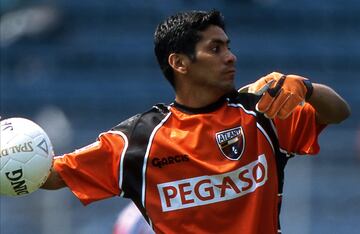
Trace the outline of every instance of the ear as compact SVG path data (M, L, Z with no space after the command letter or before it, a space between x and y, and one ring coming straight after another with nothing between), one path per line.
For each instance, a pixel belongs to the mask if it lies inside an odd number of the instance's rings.
M169 65L177 72L182 74L186 74L188 71L188 66L190 62L189 58L185 55L183 54L173 53L169 55L168 60Z

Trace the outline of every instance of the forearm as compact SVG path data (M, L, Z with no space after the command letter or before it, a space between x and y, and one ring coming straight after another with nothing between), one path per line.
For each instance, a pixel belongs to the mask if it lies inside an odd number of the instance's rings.
M321 84L313 83L313 87L314 87L312 95L308 101L316 110L316 114L317 122L321 124L330 124L339 123L349 117L350 113L350 107L342 97L329 87Z
M67 186L60 176L56 171L54 168L52 168L49 176L46 181L41 187L42 189L53 190L59 189Z

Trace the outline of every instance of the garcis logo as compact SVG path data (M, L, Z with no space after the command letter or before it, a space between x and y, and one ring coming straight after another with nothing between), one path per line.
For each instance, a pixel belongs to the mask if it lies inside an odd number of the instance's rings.
M239 160L242 155L244 151L245 147L245 140L244 133L242 127L238 127L234 128L216 133L216 141L220 149L224 156L231 160Z
M188 156L189 155L181 154L183 155L178 155L163 157L160 158L158 157L153 158L151 162L152 162L152 165L156 167L161 168L168 165L178 163L191 161L190 160Z
M268 167L266 158L264 154L262 154L254 161L242 167L227 173L215 175L207 175L180 180L159 184L157 186L160 197L163 212L171 211L204 205L235 199L253 192L258 188L264 185L268 178Z

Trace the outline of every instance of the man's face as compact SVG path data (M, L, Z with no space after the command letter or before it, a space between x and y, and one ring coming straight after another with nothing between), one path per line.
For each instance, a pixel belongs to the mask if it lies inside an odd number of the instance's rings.
M210 91L213 91L221 93L225 93L234 89L235 69L236 57L229 49L229 39L224 31L219 26L211 26L201 33L202 39L196 44L195 51L196 60L189 65L188 75L189 81L191 84L200 88L206 88Z

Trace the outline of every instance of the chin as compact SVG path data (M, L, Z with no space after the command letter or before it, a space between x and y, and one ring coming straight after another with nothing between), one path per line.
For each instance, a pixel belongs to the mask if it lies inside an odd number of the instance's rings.
M235 84L233 79L230 81L224 82L223 87L225 90L229 90L230 91L234 89L235 89Z
M218 87L222 94L226 94L233 91L234 89L235 91L235 87L234 83L230 83L226 84L223 84Z
M233 89L235 88L235 78L232 74L231 76L226 77L226 79L223 79L221 83L222 86Z

